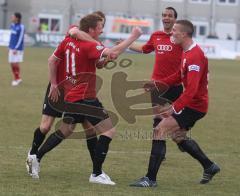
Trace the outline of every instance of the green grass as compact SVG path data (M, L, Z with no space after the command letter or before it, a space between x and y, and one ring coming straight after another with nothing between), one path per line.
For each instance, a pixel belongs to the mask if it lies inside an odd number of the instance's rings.
M167 141L167 159L161 167L158 176L158 187L153 189L138 189L127 186L130 182L146 173L151 143L148 136L151 131L152 121L150 116L144 117L138 117L136 124L129 124L120 117L117 127L118 134L111 144L109 153L104 165L104 171L110 175L117 184L115 187L90 184L88 180L92 167L85 140L67 140L46 156L41 163L40 181L33 180L26 174L25 167L26 154L31 144L34 129L39 125L41 114L41 107L48 79L47 66L47 58L54 49L38 48L27 48L25 54L25 60L21 67L23 82L19 87L11 87L11 75L10 68L7 62L7 48L0 47L0 133L0 195L6 196L15 195L29 196L36 195L49 195L53 196L64 195L161 195L234 195L240 195L240 174L239 163L240 159L239 140L240 115L239 111L240 95L239 83L240 63L236 61L224 60L211 60L209 64L210 72L210 109L208 115L202 120L198 122L192 131L192 137L196 139L209 156L221 166L222 172L208 185L199 185L198 181L203 173L199 164L185 153L181 153L172 141ZM127 57L134 61L133 65L127 68L118 67L111 70L99 70L99 75L105 80L99 96L106 108L117 114L111 99L111 78L113 73L120 71L126 72L129 80L149 80L152 69L153 55L124 55L120 59Z

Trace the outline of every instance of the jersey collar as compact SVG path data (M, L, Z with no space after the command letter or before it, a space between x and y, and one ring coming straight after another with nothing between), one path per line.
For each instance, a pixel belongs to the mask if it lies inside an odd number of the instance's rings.
M162 32L166 34L167 35L172 35L172 31L168 33L163 30Z
M186 52L192 50L197 44L194 42L193 41L192 45L190 45L188 49L183 52Z

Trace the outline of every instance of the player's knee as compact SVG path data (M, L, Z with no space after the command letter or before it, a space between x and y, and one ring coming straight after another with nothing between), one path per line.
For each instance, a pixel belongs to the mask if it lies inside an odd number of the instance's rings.
M183 142L188 141L189 141L189 138L187 137L183 138L183 137L179 138L177 138L173 139L173 140L177 145L180 151L182 152L186 152L182 146Z
M46 116L48 115L43 115L42 118L40 125L40 129L42 133L48 133L51 129L54 122L54 117Z
M157 127L159 123L160 123L162 119L158 118L154 118L153 121L153 128Z
M171 136L171 138L177 145L183 141L183 137L174 135L173 133Z
M116 133L116 130L117 129L113 128L109 130L110 133L113 137Z
M176 143L178 147L181 152L185 152L186 151L182 148L181 143L183 140L181 140L181 139L177 137L173 137L172 140Z
M184 140L188 139L187 135L187 131L182 129L178 129L180 130L174 131L171 135L171 139L177 144L178 144Z
M114 128L113 128L101 134L106 136L108 136L106 137L113 138L114 137L116 133L116 129Z
M93 128L89 128L85 130L86 139L87 138L91 138L96 137L96 132Z
M51 124L45 123L41 123L40 128L41 132L45 134L49 132L51 129Z
M64 136L66 138L73 134L75 126L76 125L64 125L66 126L62 126L60 129L61 132Z
M169 125L171 125L168 118L163 118L165 119L161 119L159 123L156 127L155 129L160 131L163 132L167 132L171 130L171 126Z
M158 140L166 140L167 138L167 130L165 126L163 125L165 124L160 123L159 125L154 128L153 137L153 139Z

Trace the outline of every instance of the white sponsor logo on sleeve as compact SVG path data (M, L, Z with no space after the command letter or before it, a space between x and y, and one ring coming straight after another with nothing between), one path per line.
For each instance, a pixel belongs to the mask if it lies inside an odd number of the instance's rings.
M195 71L200 72L200 66L196 65L191 65L189 66L188 67L188 71L190 72L191 71Z
M97 50L101 50L105 47L100 45L99 45L97 46L96 47Z

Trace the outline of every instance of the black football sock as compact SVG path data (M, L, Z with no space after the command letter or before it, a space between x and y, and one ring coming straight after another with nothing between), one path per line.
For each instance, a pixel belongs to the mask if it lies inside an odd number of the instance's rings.
M97 176L101 174L102 174L102 165L106 157L109 147L109 145L112 139L106 136L102 135L99 138L98 142L97 142L95 155L94 159L93 168L93 174L95 174Z
M91 158L93 164L94 161L96 147L98 140L97 135L96 137L92 137L86 140L87 142L88 151L89 151Z
M163 119L158 118L154 118L153 124L153 128L154 130L157 126L162 120ZM164 161L166 158L167 157L164 157ZM165 148L166 150L166 145ZM154 132L153 133L154 135ZM153 139L154 139L154 138L153 137Z
M44 155L55 147L62 142L63 138L64 140L65 138L61 131L59 130L58 130L50 135L42 146L37 153L37 157L39 161L40 163L40 161Z
M155 181L156 181L156 177L161 164L161 163L165 157L166 151L166 141L162 140L153 140L152 143L152 148L150 157L149 162L148 169L148 173L146 175L150 180Z
M188 153L194 158L200 162L204 169L206 169L210 167L213 163L205 154L201 149L198 144L194 140L190 139L185 140L181 141L178 145L181 150L186 152Z
M34 135L34 136L31 149L30 152L31 155L36 154L38 150L38 149L43 142L45 138L46 134L44 134L41 132L39 127L35 130Z

